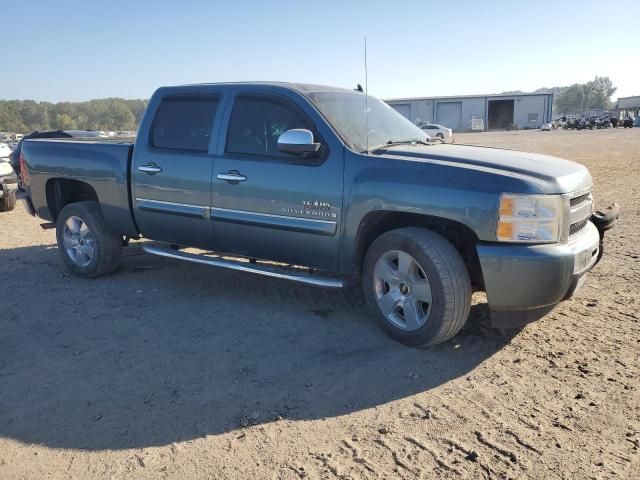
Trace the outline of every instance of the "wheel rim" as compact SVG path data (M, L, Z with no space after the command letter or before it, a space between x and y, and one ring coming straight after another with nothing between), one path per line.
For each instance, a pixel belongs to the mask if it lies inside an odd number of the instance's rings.
M414 331L425 325L431 313L432 293L429 281L424 271L418 262L409 253L399 250L392 250L384 253L376 262L373 273L375 294L378 306L383 315L395 326L405 331Z
M86 223L80 217L72 216L66 220L63 231L63 245L67 254L74 264L80 267L87 267L91 262L95 254L95 243L91 232Z

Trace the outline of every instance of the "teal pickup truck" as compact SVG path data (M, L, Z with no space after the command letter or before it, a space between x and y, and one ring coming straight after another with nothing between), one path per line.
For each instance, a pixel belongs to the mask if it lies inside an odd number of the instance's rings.
M134 144L88 140L25 140L20 159L21 177L26 189L25 203L30 213L56 225L58 248L69 270L81 276L94 277L116 270L122 249L132 239L148 239L143 248L151 254L327 287L343 287L358 279L374 318L391 337L410 345L434 345L453 337L467 321L473 289L485 291L494 327L517 327L541 317L573 293L601 256L603 233L617 220L617 206L604 214L592 214L592 178L585 167L569 161L537 154L435 142L424 132L381 101L357 91L313 85L280 83L223 83L158 88L151 99ZM199 255L182 247L206 250Z

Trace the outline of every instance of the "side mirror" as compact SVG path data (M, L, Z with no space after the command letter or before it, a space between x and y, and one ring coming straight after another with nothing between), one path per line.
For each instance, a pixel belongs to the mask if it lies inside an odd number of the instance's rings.
M296 154L317 153L321 146L321 143L314 143L313 133L309 130L305 129L292 129L286 131L279 136L278 141L278 147L280 151L292 154Z

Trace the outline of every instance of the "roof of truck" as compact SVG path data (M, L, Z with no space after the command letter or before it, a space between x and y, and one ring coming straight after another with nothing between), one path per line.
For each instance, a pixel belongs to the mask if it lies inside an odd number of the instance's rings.
M243 85L260 86L286 88L297 91L303 94L314 92L353 92L358 90L339 87L313 84L286 82L268 81L245 81L241 82L226 82L212 83L190 84L184 86L196 86L200 85L215 86L234 86Z

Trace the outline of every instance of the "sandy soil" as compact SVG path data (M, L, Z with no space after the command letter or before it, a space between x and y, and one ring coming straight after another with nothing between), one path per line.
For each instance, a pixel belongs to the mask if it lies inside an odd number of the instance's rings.
M622 223L607 238L605 256L575 298L562 304L546 318L513 335L488 329L485 304L476 305L464 330L450 342L429 350L411 349L389 340L371 321L358 294L326 291L155 258L141 253L139 246L128 249L119 273L89 282L66 275L56 250L54 235L19 208L0 217L0 478L239 478L243 479L452 478L640 478L640 129L583 132L515 132L458 135L457 141L541 152L568 158L587 165L595 178L594 196L601 207L617 199L624 208Z

